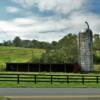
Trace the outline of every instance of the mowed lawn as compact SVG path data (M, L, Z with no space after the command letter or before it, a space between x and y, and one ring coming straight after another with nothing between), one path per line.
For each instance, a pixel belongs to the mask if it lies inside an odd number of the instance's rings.
M17 62L21 63L22 61L22 63L27 62L32 62L33 60L40 59L40 58L45 51L44 49L40 49L26 48L12 47L4 46L0 46L0 67L4 67L7 62Z

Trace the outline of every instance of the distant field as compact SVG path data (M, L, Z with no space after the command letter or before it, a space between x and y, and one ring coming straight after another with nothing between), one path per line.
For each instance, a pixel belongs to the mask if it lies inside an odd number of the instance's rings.
M0 68L4 67L2 68L4 68L6 62L32 62L32 59L35 60L40 58L44 51L45 53L45 50L43 49L34 49L30 48L32 49L28 48L24 48L14 47L0 46Z

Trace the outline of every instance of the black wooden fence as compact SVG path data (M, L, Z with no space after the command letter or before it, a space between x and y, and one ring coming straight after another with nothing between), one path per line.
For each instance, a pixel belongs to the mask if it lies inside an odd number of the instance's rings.
M77 83L78 82L83 84L84 86L84 83L89 83L89 82L93 83L97 83L97 85L100 81L100 75L81 75L83 74L75 75L52 75L38 74L0 74L0 82L17 82L17 84L20 84L22 82L32 82L36 84L36 83L43 82L50 82L52 84L55 82L64 82L68 84L72 83L73 82Z

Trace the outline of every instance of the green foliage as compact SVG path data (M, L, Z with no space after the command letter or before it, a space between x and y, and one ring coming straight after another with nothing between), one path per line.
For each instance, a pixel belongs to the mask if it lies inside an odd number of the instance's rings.
M37 48L46 49L50 49L51 48L51 44L47 42L43 42L36 40L31 40L33 41L29 40L23 40L19 37L17 37L19 36L15 37L13 41L8 40L10 41L4 41L4 42L0 44L2 46L12 46L19 47L32 48Z
M1 42L0 46L13 46L13 45L12 41L8 40L9 41L4 41L3 44Z
M61 41L60 39L58 43L54 41L52 43L52 49L48 50L47 51L42 57L42 58L41 62L48 63L77 63L78 61L78 52L77 37L78 39L77 35L71 34L66 35L63 39L62 37ZM100 36L99 34L95 34L93 38L93 56L94 64L100 64Z
M41 42L36 40L32 40L32 48L37 48L50 49L51 48L51 44L47 42Z
M22 45L21 41L22 42L20 38L21 37L15 37L15 39L13 41L14 46L19 47L21 47L21 43Z
M93 59L95 64L100 64L100 35L98 34L94 34L93 49Z
M93 46L94 50L100 50L100 35L98 34L94 34L94 39Z
M93 59L95 64L100 64L100 50L93 50L95 51L93 55Z
M52 43L54 44L54 48L50 50L49 50L43 55L42 60L41 62L48 63L77 63L78 59L77 60L78 56L78 52L77 47L78 49L77 44L77 36L72 34L69 34L66 36L57 43Z

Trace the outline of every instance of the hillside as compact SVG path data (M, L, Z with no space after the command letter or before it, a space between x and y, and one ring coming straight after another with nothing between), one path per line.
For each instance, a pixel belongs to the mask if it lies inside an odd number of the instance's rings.
M29 49L31 48L26 48L12 47L4 46L0 46L0 67L4 67L6 62L32 62L32 60L35 60L40 58L43 52L45 52L45 50L43 49L31 49L33 48Z

